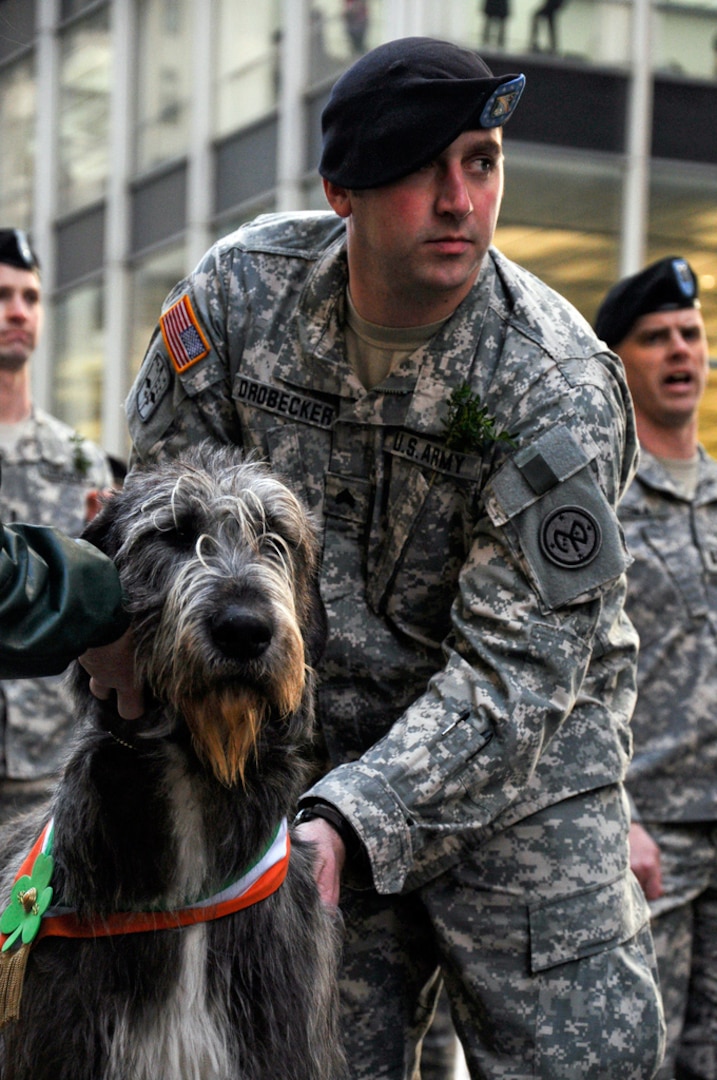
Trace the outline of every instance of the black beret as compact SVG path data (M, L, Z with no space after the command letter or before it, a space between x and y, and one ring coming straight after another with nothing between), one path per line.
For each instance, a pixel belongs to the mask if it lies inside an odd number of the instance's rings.
M27 233L18 229L0 229L0 262L20 269L33 270L39 270L39 261L31 246Z
M322 114L323 149L318 171L324 178L340 186L355 190L376 187L401 179L429 162L466 130L502 126L511 116L524 89L525 77L521 73L496 77L477 54L448 42L425 37L410 37L389 41L362 56L337 80Z
M655 262L640 272L619 281L607 294L598 310L595 323L596 334L612 349L619 344L626 336L640 316L654 312L699 307L697 279L687 261L680 257L671 256Z

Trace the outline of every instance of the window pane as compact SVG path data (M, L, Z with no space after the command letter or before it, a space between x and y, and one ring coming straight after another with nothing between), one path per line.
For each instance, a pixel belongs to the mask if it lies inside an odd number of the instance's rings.
M673 167L655 164L652 170L648 235L648 262L674 254L683 256L690 262L700 280L700 297L708 335L713 351L717 352L717 233L717 204L714 199L717 188L717 169L690 169L685 164L678 171Z
M503 50L513 54L523 52L552 53L583 62L626 64L630 54L631 4L620 0L566 0L548 3L543 0L480 0L472 4L461 0L442 0L426 5L426 34L456 41L469 47L499 52ZM498 74L501 70L499 58L490 60L490 65Z
M63 32L60 43L59 190L59 207L61 212L67 212L94 201L103 195L109 167L110 45L108 8L73 25Z
M541 153L534 147L530 152L506 142L506 190L496 237L497 246L508 256L534 273L572 302L591 321L603 296L618 274L621 177L618 165L587 155L551 152Z
M94 4L97 0L61 0L60 10L61 10L61 19L66 20L80 13L80 12Z
M216 134L222 136L245 126L274 108L277 98L280 37L280 0L266 0L261 4L231 0L219 0L216 42L217 73Z
M0 221L7 225L29 228L31 222L34 172L34 118L36 102L36 90L31 59L27 59L2 70L0 74L0 147Z
M652 169L647 263L671 255L680 255L689 261L699 279L700 297L711 356L717 357L717 215L714 193L717 188L717 170L690 168L683 165L680 171L657 164ZM717 455L717 369L713 368L700 412L700 437L712 454Z
M310 63L309 82L313 85L337 74L346 67L359 55L386 40L386 28L384 24L384 0L313 0L310 12Z
M104 344L103 288L101 281L76 288L59 298L55 306L55 337L56 353L52 412L87 437L101 444L101 414Z
M141 0L138 7L138 93L136 125L136 168L142 172L161 162L185 154L189 141L189 108L192 76L201 77L193 68L191 46L191 17L193 6L186 0Z
M701 0L699 5L683 0L675 0L655 7L654 67L661 72L711 79L717 75L717 0Z

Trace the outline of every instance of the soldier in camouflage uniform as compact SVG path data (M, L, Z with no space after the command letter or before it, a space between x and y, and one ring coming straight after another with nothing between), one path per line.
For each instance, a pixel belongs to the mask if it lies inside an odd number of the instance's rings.
M634 562L628 573L627 610L639 633L638 698L633 720L634 756L626 782L632 802L631 862L649 901L668 1031L667 1052L659 1080L717 1080L717 714L717 464L698 444L698 406L707 382L708 350L695 275L685 260L669 257L616 284L598 312L597 332L623 359L635 406L641 455L637 476L620 507L620 516Z
M0 513L4 522L30 521L39 525L50 525L73 537L84 528L86 496L92 489L108 487L113 477L103 451L64 424L31 404L29 360L41 328L42 303L38 262L24 234L18 230L0 230L0 464L1 468ZM0 690L1 751L0 759L0 819L5 819L12 810L27 807L43 798L55 775L67 745L73 722L58 676L46 679L3 680Z
M220 241L169 297L127 404L136 457L162 459L201 439L235 443L269 460L323 523L322 592L329 619L329 643L319 671L318 714L331 768L303 798L298 829L316 844L318 888L329 905L339 899L346 930L343 978L344 1030L353 1080L403 1080L414 1075L420 1041L443 977L472 1077L518 1080L648 1080L659 1067L664 1036L646 902L628 864L628 814L622 783L630 752L629 720L634 700L636 635L623 610L627 557L615 510L635 466L634 419L621 367L568 303L490 246L502 192L502 129L522 91L523 76L494 77L475 54L429 39L401 39L369 52L338 80L325 112L321 171L332 212L264 216ZM109 682L96 655L90 669L98 683Z

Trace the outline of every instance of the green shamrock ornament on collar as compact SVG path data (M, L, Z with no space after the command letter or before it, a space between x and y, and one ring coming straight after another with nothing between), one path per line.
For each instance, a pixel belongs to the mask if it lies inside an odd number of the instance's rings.
M30 875L23 875L17 879L13 887L9 904L0 918L0 933L9 935L2 948L3 952L10 950L20 936L23 944L29 944L34 940L40 928L42 917L51 903L53 890L49 884L53 869L53 857L40 851L35 860Z

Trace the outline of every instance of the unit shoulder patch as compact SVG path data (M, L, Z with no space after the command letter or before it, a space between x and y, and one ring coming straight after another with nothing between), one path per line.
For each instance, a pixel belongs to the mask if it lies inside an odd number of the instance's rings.
M540 533L540 546L545 557L558 566L569 569L584 567L594 559L600 551L602 536L600 525L594 516L583 508L571 505L559 507L546 515L542 523Z

